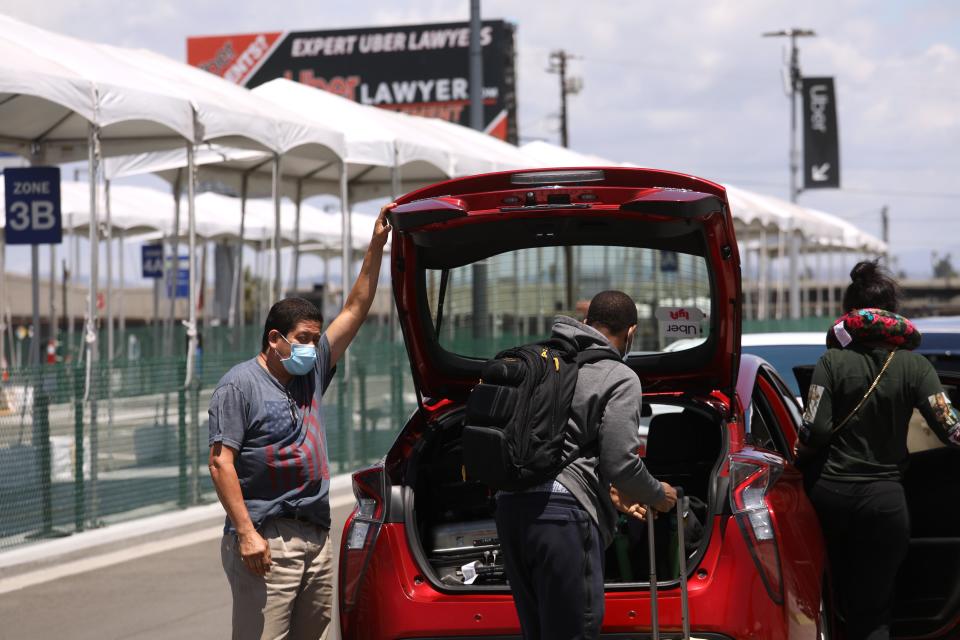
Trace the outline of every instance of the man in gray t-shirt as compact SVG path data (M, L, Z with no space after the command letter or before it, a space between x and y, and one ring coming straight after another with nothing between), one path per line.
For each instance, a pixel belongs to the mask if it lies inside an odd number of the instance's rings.
M209 413L210 471L219 498L227 514L220 555L233 595L233 638L267 638L314 639L323 636L332 614L333 566L330 539L329 475L326 436L321 413L322 398L332 378L335 366L367 316L376 291L384 247L390 231L385 215L390 205L381 211L359 275L340 313L321 334L322 316L313 304L301 298L288 298L275 303L267 315L259 355L232 368L220 381L211 398Z

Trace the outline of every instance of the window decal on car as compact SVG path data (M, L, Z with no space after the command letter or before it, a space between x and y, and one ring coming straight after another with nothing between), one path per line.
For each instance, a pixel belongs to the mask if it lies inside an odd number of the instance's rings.
M809 389L807 402L805 408L802 418L803 422L808 425L814 422L822 396L825 390L824 386L816 385L811 385Z
M948 396L943 392L929 396L928 401L933 411L935 419L943 426L951 442L960 445L960 419Z
M660 335L665 339L698 338L702 336L702 324L706 314L698 308L692 307L658 307L655 314L658 321Z

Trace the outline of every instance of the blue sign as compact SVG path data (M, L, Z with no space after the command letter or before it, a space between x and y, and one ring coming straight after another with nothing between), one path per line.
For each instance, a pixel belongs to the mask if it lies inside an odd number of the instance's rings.
M678 254L673 251L667 251L665 250L660 252L660 271L666 273L672 272L674 273L678 271Z
M172 291L171 282L171 278L167 277L166 288L166 294L167 298L175 297L176 298L189 298L189 284L190 280L189 273L189 268L181 265L188 264L188 256L181 255L179 260L180 266L177 272L175 291Z
M8 168L4 169L6 225L6 243L13 245L60 244L62 240L61 200L60 195L60 169L56 167L29 167L25 168Z
M144 244L142 247L142 277L156 279L163 277L163 244Z

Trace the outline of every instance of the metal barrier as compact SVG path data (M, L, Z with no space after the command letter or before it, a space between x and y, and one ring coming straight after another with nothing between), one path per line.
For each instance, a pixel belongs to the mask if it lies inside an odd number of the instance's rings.
M84 366L71 363L14 369L0 386L0 551L39 539L60 536L118 521L217 500L206 467L208 451L207 408L215 384L230 367L255 355L259 333L246 333L257 338L245 352L204 352L197 357L195 383L189 390L182 387L187 359L155 357L96 362L94 393L84 401ZM348 382L339 373L325 395L324 418L332 473L349 471L384 455L416 403L404 346L391 338L383 325L366 326L350 350L352 377Z

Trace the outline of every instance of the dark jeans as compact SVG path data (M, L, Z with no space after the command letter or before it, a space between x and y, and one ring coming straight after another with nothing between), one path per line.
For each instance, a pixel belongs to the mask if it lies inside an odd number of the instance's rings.
M897 572L907 553L910 533L909 516L902 484L893 481L847 482L821 478L813 488L811 499L818 514L825 538L832 573L835 596L845 621L846 640L887 640L890 636L889 627Z
M571 495L531 491L530 493L500 494L497 501L496 520L506 571L525 640L555 640L592 639L598 637L604 613L603 550L598 528L589 515Z

